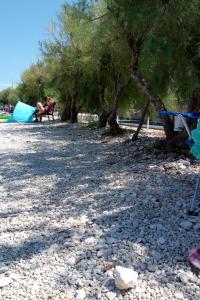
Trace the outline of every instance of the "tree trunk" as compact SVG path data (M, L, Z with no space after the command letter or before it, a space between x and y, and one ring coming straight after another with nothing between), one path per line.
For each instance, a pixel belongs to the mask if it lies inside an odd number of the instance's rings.
M61 114L61 120L64 121L70 121L71 109L71 97L69 96L65 96L65 102L66 100L64 108Z
M115 110L112 110L112 111L108 118L108 123L112 132L114 133L115 132L117 133L120 129L120 127L116 120L117 116L117 114Z
M106 127L108 118L109 114L110 116L110 112L109 110L104 108L101 113L99 117L98 124L98 128L102 128Z
M118 13L117 15L114 11L113 13L112 7L108 6L108 10L112 12L115 16L122 29L122 30L126 36L129 48L131 52L132 58L130 73L131 77L137 85L144 93L150 101L158 113L163 110L166 110L164 105L159 97L154 95L150 87L145 80L140 77L138 72L139 68L139 60L147 35L150 31L150 28L148 27L142 32L141 32L140 36L136 37L134 35L131 31L127 30L127 26L125 26L124 22L119 20ZM161 116L165 132L167 138L169 138L174 135L173 123L169 116ZM170 2L172 1L167 1L165 4L165 9L166 9Z
M147 97L154 107L157 113L159 114L160 111L166 111L166 109L163 103L159 97L154 95L153 95L152 91L150 87L147 83L145 79L142 79L134 69L135 68L131 68L130 70L130 74L132 78L134 81ZM160 117L163 123L164 130L167 138L172 138L170 137L174 136L174 128L173 123L169 116L163 116L161 115Z
M192 95L187 106L187 111L192 112L198 112L200 109L200 92L198 91L193 91Z
M77 123L78 121L78 113L75 106L73 106L72 110L71 108L71 113L70 122L73 123Z
M140 35L140 37L136 39L130 32L126 32L127 39L129 48L130 48L132 55L132 60L130 70L130 75L136 84L143 92L147 97L154 107L158 115L160 111L166 110L166 109L163 103L159 97L154 95L151 88L148 84L146 80L140 76L139 71L139 60L145 39L145 33ZM163 123L163 125L167 139L174 135L173 123L169 116L163 116L161 115L160 117Z
M116 79L115 84L115 96L112 110L109 116L108 117L108 123L110 127L110 129L114 132L116 132L120 130L120 127L116 120L119 108L120 99L121 99L125 87L122 83L121 73L119 73Z
M61 120L64 121L69 121L70 119L70 105L66 105L64 109L61 114Z
M70 117L70 122L73 123L77 123L78 121L78 112L75 101L75 97L73 97L72 100L71 104Z
M150 103L150 100L149 97L144 108L142 112L142 115L138 126L136 131L133 135L132 137L132 141L134 141L138 139L138 136L144 122L144 119L148 108Z
M200 96L199 91L193 91L192 95L187 106L187 111L190 112L199 112L200 110ZM197 120L193 119L189 119L188 122L188 124L191 129L195 129L197 126Z
M107 120L110 113L110 111L106 105L105 102L105 80L103 75L100 76L99 87L99 100L101 107L102 111L99 117L98 126L96 127L101 128L102 128L106 127L107 123Z

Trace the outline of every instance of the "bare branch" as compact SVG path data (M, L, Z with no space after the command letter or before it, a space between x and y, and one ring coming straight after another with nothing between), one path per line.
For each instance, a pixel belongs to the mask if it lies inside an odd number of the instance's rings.
M103 18L109 14L108 12L102 15L92 19L84 23L83 25L90 23L99 19Z

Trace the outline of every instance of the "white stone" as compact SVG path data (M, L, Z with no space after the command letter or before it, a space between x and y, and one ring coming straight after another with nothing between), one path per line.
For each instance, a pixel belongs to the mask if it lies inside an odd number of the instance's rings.
M88 217L86 215L82 215L80 218L80 221L84 223L86 223L88 221Z
M137 293L142 294L140 293L145 293L146 289L145 288L141 286L137 286L135 290Z
M74 246L73 242L69 241L68 241L64 243L64 247L68 248L69 247L73 247Z
M120 266L116 266L115 269L115 273L116 277L115 280L115 284L118 289L123 289L134 288L138 285L137 284L138 273L132 270L133 269L125 268Z
M9 277L1 277L0 280L0 288L4 287L12 283L13 281L13 279Z
M86 294L84 290L82 288L81 290L77 290L77 294L75 299L78 300L84 300L86 296Z
M116 297L116 293L112 292L108 292L107 291L106 296L109 300L114 300Z
M15 273L9 273L9 277L14 280L15 280L15 281L20 279L20 275Z
M188 274L185 272L181 272L183 273L180 273L179 277L182 283L187 284L188 283L190 278Z
M85 243L87 244L91 244L95 242L95 238L93 237L89 237L85 239Z
M72 257L68 259L66 263L71 266L74 266L76 262L76 261L75 257Z
M98 258L102 257L104 255L105 251L101 250L99 250L96 255L97 255Z
M108 277L113 277L113 270L107 270L106 273Z
M184 295L180 292L175 292L174 297L175 295L175 299L184 299Z

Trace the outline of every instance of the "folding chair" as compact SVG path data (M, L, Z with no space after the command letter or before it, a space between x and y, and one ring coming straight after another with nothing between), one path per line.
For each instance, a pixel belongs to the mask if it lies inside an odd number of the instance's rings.
M49 116L52 116L53 122L55 119L54 118L54 114L56 102L53 102L52 105L52 107L50 111L49 112L45 112L40 115L40 123L42 121L42 117L45 116L47 116L49 121Z
M181 121L184 126L189 138L188 139L186 142L190 147L192 147L194 143L190 129L186 121L186 118L191 119L196 119L196 120L200 118L200 113L194 112L183 113L181 112L172 112L162 111L161 110L160 115L170 115L176 117ZM200 199L200 175L199 177L196 184L194 195L191 201L191 206L189 212L188 210L188 214L193 215L197 215L198 212L197 211L198 206L197 205L198 195Z

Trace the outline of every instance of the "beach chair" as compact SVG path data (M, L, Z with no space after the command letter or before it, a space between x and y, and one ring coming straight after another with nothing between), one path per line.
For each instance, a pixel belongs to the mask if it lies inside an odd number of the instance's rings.
M196 158L200 159L200 122L198 122L198 124L197 129L192 130L192 133L188 125L187 120L188 119L198 120L200 117L200 113L194 112L183 113L181 112L172 112L162 111L161 110L160 115L167 115L172 116L177 118L176 121L182 121L176 123L182 124L186 131L188 135L188 140L187 138L186 142L191 148L193 154ZM188 214L191 215L198 215L198 210L197 212L198 207L197 203L200 197L200 175L199 177L196 184L195 191L193 197L191 201L190 210L188 210ZM197 143L196 145L194 144ZM199 203L200 205L200 200Z
M42 117L47 116L48 117L48 121L50 116L51 116L54 122L54 119L55 121L54 116L56 102L53 102L51 108L51 110L47 112L42 113L40 116L40 123L42 121Z

